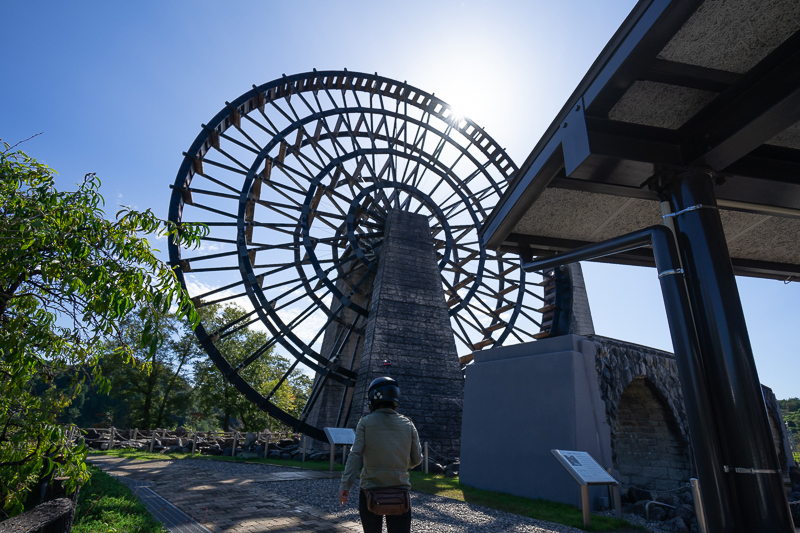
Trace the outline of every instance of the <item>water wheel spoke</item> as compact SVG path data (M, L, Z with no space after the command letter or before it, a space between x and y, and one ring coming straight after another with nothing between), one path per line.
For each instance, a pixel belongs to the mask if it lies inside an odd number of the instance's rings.
M204 157L198 160L204 164L206 163L231 172L242 175L247 176L247 170L238 169L222 163L216 161L207 157Z
M193 202L190 207L196 208L217 214L228 218L237 219L237 217L225 211L220 210L206 205Z
M248 296L246 292L230 295L218 298L214 300L207 301L203 301L195 305L196 308L201 308L221 303L227 301Z
M456 323L458 327L458 331L454 331L454 334L464 345L468 346L473 352L475 349L474 345L472 342L469 335L461 322L463 320L457 315L453 315L452 318ZM460 336L458 332L459 332L462 334Z
M235 200L239 201L239 195L235 195L223 193L215 191L189 187L185 187L177 190L190 193L193 195L196 194L212 196L229 199Z
M275 393L293 372L301 360L302 359L296 359L290 366L271 390L266 397L266 400L270 400Z
M212 337L217 337L221 338L228 335L231 328L246 321L249 317L253 316L257 312L255 310L242 315L233 320L226 323L216 328L210 336Z
M207 173L200 173L196 172L194 176L199 176L219 186L231 191L236 194L240 194L240 191L226 183L218 179L213 177Z
M260 321L259 316L248 321L242 323L236 327L221 333L217 334L218 339L222 339L246 328L255 323ZM249 313L244 316L249 316L253 313Z
M265 353L269 351L271 348L277 344L277 340L275 338L271 338L239 364L235 369L235 372L239 373L248 367ZM299 360L295 360L295 363L299 362Z

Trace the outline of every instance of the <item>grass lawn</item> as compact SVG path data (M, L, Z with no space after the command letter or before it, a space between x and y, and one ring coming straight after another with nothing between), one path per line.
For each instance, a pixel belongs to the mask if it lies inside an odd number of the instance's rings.
M72 532L78 533L166 533L166 529L152 517L145 507L132 492L129 488L99 469L91 465L86 465L91 473L91 480L81 487Z
M548 521L583 529L582 513L580 509L571 505L538 499L534 499L478 489L461 484L457 478L447 478L441 475L426 475L420 472L410 472L412 487L417 491L446 497L512 513L536 519ZM627 522L604 516L592 515L590 531L633 531L641 528L634 526Z
M583 529L582 514L579 508L570 505L542 500L537 500L478 489L460 484L457 478L449 478L439 475L426 475L421 472L410 472L413 490L459 500L532 518L554 522ZM203 456L195 455L194 460L209 460L269 464L323 470L328 470L329 462L293 461L274 459L245 459L217 456ZM162 454L126 450L98 451L90 454L106 455L145 460L180 460L192 458L191 454ZM593 514L590 531L632 531L642 529L627 522ZM341 471L344 466L336 464L335 469Z

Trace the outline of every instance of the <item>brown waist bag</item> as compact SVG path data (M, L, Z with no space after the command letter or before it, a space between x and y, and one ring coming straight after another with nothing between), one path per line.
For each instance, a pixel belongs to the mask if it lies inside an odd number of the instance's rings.
M367 506L369 511L378 515L402 515L410 510L410 498L408 489L398 488L385 488L379 489L366 490Z

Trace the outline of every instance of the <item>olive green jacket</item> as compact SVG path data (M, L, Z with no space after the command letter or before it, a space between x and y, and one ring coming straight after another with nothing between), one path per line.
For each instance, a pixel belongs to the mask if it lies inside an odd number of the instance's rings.
M389 408L382 408L361 418L357 426L355 440L348 458L345 470L341 480L340 489L350 490L354 482L357 472L361 469L360 484L362 488L368 490L377 488L392 487L411 488L408 470L420 464L422 459L419 438L415 427L410 419Z

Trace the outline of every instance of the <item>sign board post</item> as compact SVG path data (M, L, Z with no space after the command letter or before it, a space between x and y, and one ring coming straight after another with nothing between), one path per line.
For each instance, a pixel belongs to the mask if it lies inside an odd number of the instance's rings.
M580 486L583 518L584 527L589 527L591 521L589 495L588 489L589 485L607 485L613 492L613 500L617 519L622 519L620 484L606 471L587 452L560 450L554 449L550 451Z
M330 471L334 471L334 465L335 449L336 445L341 445L345 446L354 444L355 436L355 431L351 428L337 428L328 427L323 428L326 436L331 446L330 455ZM344 462L344 450L343 452L343 464Z

